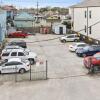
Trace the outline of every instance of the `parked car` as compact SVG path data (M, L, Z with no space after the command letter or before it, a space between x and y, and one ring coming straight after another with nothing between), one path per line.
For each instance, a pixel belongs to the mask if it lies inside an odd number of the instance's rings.
M84 58L83 62L85 67L88 68L90 73L93 73L97 71L100 71L100 52L98 53L95 54L95 55L87 57Z
M14 45L10 46L6 46L2 51L2 52L6 52L6 51L10 52L12 49L14 50L18 49L16 50L21 49L27 51L31 51L28 49L26 49L19 46L15 46Z
M17 32L13 32L8 35L9 38L26 38L28 35L25 33L21 31L15 31Z
M28 60L22 60L19 58L10 58L12 59L8 59L8 61L4 60L4 61L0 63L0 73L18 73L18 72L22 74L25 73L25 72L30 70L30 64Z
M69 45L69 51L75 52L77 49L82 48L83 48L88 45L88 44L80 42L79 43L75 43L71 45Z
M71 35L64 36L60 38L60 41L64 43L68 41L72 41L73 42L74 41L75 42L79 41L79 36L76 34L69 34Z
M33 64L36 62L37 58L37 54L33 52L30 51L30 52L20 49L16 50L14 50L2 52L1 55L1 59L4 60L8 60L10 58L17 58L28 59L32 65Z
M81 47L81 49L77 49L76 52L77 56L84 57L88 56L92 56L98 52L100 52L100 45L90 45L92 46L87 46L82 49Z
M11 41L9 44L8 42L8 46L19 46L23 48L27 48L27 45L25 41L21 40L16 40L15 41Z
M85 67L88 68L89 68L92 66L99 66L100 68L100 52L98 53L94 54L96 55L85 57L83 61ZM91 65L90 67L90 63Z

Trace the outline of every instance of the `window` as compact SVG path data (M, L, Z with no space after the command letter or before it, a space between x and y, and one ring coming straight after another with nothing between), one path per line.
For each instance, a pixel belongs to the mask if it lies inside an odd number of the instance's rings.
M85 32L85 34L87 30L86 29L87 28L85 24Z
M12 51L11 56L17 56L17 52L13 52Z
M18 62L9 62L5 64L5 66L9 66L18 65L22 65L22 63Z
M74 38L74 35L70 35L72 36L67 36L67 38Z
M91 32L92 28L90 25L89 30L89 34L93 34Z
M87 16L87 11L85 11L85 19Z
M4 65L6 66L10 66L14 65L13 62L9 62Z
M18 56L24 56L24 53L22 52L18 52Z
M89 17L91 20L91 11L89 11Z
M9 56L9 53L3 53L2 56Z

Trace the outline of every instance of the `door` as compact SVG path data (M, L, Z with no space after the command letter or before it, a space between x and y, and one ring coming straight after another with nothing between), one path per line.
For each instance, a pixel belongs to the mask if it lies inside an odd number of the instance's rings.
M17 52L12 52L10 56L12 59L12 57L15 58L17 57Z
M59 27L59 31L62 36L63 33L63 27Z
M25 54L22 52L18 52L18 57L21 58L26 58Z
M75 38L74 35L69 35L71 36L67 36L66 41L74 41Z

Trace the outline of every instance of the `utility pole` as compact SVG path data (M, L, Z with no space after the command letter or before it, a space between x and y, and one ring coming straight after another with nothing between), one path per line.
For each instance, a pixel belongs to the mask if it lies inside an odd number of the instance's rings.
M37 15L36 21L38 24L38 20L39 10L39 2L37 0L37 12L36 16Z

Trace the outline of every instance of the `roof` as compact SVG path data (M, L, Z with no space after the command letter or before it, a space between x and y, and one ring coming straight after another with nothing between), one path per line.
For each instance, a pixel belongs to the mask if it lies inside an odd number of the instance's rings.
M3 9L9 11L16 10L16 8L15 7L11 5L12 6L6 5L2 7Z
M33 21L34 19L34 17L26 12L24 12L20 13L20 14L16 16L14 20L28 20Z
M85 7L99 7L100 5L100 0L84 0L84 1L70 7L72 8Z

